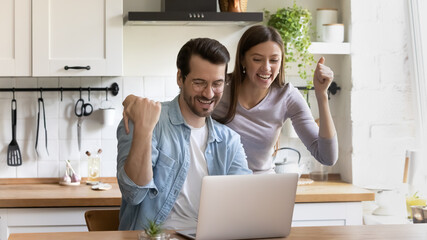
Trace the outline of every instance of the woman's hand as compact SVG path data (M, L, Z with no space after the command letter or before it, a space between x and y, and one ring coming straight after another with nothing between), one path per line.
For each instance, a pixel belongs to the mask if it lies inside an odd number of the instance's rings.
M314 74L313 78L313 82L315 90L315 93L317 98L322 97L327 97L327 91L334 77L334 74L330 67L324 65L325 59L324 57L321 57L318 62Z
M123 117L125 128L126 133L129 134L130 130L129 129L128 121L131 120L135 125L139 125L142 127L152 131L159 118L161 109L161 103L145 98L138 97L131 94L126 97L122 104L124 106L123 113Z
M334 77L334 73L328 66L324 65L325 59L326 58L322 57L318 61L316 69L314 73L313 81L317 100L318 104L319 114L319 136L328 139L332 139L336 134L335 126L330 112L328 101L328 96L327 91Z

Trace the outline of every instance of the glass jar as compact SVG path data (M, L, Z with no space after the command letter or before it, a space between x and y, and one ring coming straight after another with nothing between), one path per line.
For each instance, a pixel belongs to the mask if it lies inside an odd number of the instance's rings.
M87 183L92 184L94 184L99 183L100 171L100 157L97 153L97 155L88 157L88 176Z

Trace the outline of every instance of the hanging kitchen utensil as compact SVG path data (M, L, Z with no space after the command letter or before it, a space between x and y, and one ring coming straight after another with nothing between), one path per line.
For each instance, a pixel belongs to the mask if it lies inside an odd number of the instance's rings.
M83 118L81 117L85 116L89 116L92 112L93 110L93 106L89 103L85 103L81 96L81 89L80 91L80 97L77 101L75 105L75 114L78 118L77 126L78 146L79 152L81 149L81 131Z
M36 138L35 147L36 154L39 155L37 147L38 147L39 126L40 124L40 112L42 106L43 114L44 125L45 139L45 146L47 154L49 155L47 139L47 129L46 124L45 109L44 102L42 94L42 89L40 89L40 98L38 98L38 106L37 123Z
M13 98L11 104L11 108L12 128L12 140L10 143L8 147L7 160L7 164L10 166L18 166L22 165L22 157L20 149L16 140L16 132L17 112L17 105L14 92L13 93Z

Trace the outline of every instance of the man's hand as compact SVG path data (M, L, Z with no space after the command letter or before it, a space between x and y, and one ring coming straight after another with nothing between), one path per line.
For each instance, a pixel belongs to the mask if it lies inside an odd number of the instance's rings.
M325 59L324 57L321 57L318 62L314 74L313 78L313 82L315 90L316 97L322 96L323 94L327 96L327 91L332 81L333 81L334 75L333 71L328 66L324 65Z
M128 121L131 120L135 126L139 126L149 131L152 131L159 119L160 114L161 110L161 103L145 98L138 97L134 95L129 95L122 103L124 107L123 114L125 129L126 133L129 134L130 130L129 131Z

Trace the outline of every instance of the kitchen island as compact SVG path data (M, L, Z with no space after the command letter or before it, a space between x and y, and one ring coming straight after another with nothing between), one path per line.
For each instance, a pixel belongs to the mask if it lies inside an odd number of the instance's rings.
M0 240L5 240L10 233L25 232L66 232L87 231L84 218L84 212L90 209L119 209L121 202L121 193L114 177L101 180L112 185L112 189L105 191L97 191L91 190L90 186L83 184L76 186L62 186L57 183L57 179L38 179L0 180ZM362 201L374 201L374 193L356 186L336 180L324 182L315 182L305 185L299 185L297 189L296 202L293 219L293 226L358 225L362 225Z
M320 240L328 240L332 239L337 240L364 239L378 240L389 239L422 240L427 239L427 224L407 224L405 225L374 225L352 226L306 227L293 227L289 236L285 238L273 238L276 240L284 239L285 240L309 240L313 239ZM97 239L122 240L138 239L138 235L139 231L124 231L104 232L87 232L65 233L41 233L11 234L9 240L55 240L59 239L64 240L71 240L78 239L82 240ZM171 234L176 239L186 239L178 235Z

